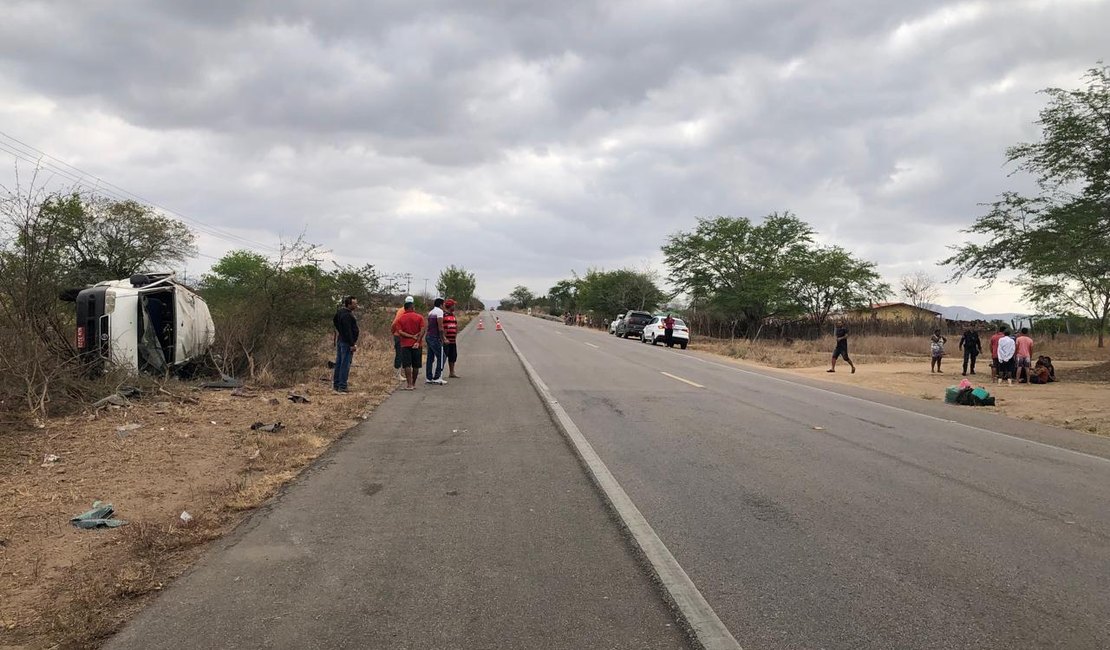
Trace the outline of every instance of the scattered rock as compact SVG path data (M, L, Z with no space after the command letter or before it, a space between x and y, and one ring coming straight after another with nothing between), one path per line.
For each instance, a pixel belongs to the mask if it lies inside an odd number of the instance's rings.
M140 423L128 423L115 428L118 438L125 438L132 431L140 429L143 425Z
M274 433L278 432L285 428L280 421L272 424L266 424L262 422L255 422L250 427L251 430Z
M158 402L154 404L154 413L162 415L170 413L172 408L172 404L168 402Z
M303 403L307 404L311 402L308 397L299 393L292 393L288 395L288 399L294 403Z
M252 391L244 387L239 387L232 390L230 394L231 396L245 398L252 398L256 396Z
M456 490L451 490L446 492L447 497L448 496L458 496L460 491Z
M94 403L92 408L97 409L108 407L120 407L129 406L130 404L129 400L118 394L112 394Z

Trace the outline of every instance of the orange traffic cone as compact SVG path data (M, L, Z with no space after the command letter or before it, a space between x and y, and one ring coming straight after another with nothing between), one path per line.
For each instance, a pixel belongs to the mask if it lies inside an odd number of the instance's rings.
M477 330L481 331L485 329L483 321L482 317L481 319L480 317L478 322L477 329Z
M496 318L496 324L495 331L503 331L503 328L501 323L498 316L498 318Z

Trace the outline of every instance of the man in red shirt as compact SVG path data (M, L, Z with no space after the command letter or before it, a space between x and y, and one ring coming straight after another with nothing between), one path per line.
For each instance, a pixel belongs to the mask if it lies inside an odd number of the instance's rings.
M999 369L998 348L999 340L1005 336L1006 336L1006 329L1005 325L1001 325L996 333L990 338L990 347L992 359L991 370L992 368L992 380L993 380L999 377Z
M675 320L669 312L663 321L665 337L665 345L669 348L673 348L673 331L674 333Z
M457 303L454 299L448 298L444 304L445 313L442 319L442 330L444 354L447 360L449 368L449 378L456 378L460 377L455 373L455 366L457 359L457 343L458 325L455 313L455 307Z
M402 367L405 375L406 385L402 390L414 390L422 360L421 349L421 342L424 336L426 325L424 318L414 310L414 301L410 296L404 303L404 313L393 322L393 335L400 339Z

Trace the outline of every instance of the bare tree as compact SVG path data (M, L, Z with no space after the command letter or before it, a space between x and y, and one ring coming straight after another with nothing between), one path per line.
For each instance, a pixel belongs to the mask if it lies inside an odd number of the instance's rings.
M911 274L903 275L900 279L901 292L912 305L919 308L931 310L940 294L940 287L938 281L932 276L922 271L918 271Z

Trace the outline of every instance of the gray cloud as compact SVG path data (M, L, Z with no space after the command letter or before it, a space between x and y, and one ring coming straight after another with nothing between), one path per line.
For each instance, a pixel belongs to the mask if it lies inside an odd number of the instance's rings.
M268 243L303 232L345 261L368 261L388 270L431 276L452 262L477 271L480 294L495 298L519 282L541 291L571 270L657 262L665 236L693 225L696 217L724 214L753 217L789 208L814 224L823 240L848 246L893 276L912 268L931 268L980 208L1001 190L1030 186L1003 166L1005 147L1037 135L1032 123L1044 99L1034 91L1049 85L1077 86L1084 70L1106 55L1101 28L1110 23L1110 3L1086 1L889 2L877 0L707 2L374 2L294 0L168 3L135 0L106 4L19 0L7 3L0 31L0 93L14 100L0 106L1 129L192 218ZM205 254L218 255L233 243L205 237ZM966 286L949 294L974 304ZM983 296L979 303L997 308L999 297Z

